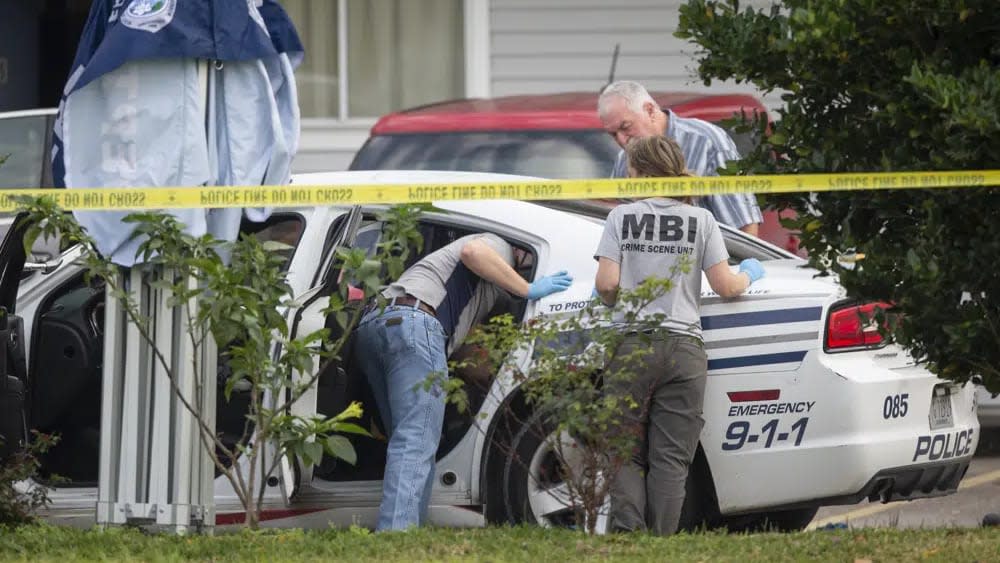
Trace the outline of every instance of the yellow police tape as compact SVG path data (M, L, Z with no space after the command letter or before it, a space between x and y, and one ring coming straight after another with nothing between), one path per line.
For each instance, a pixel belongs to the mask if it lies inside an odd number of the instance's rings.
M100 188L77 188L65 190L21 189L0 189L0 211L13 211L19 207L18 198L44 196L54 198L57 205L68 210L141 210L171 208L280 207L295 207L337 205L417 203L451 200L482 200L501 199L534 200L626 198L661 196L691 196L748 192L757 194L778 193L926 188L1000 187L1000 170L898 173L821 174L664 178L509 181L505 182L427 184L303 185L216 187Z

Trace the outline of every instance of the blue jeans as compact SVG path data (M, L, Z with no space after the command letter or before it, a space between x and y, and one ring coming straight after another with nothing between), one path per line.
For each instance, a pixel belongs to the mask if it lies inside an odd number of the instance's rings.
M371 386L389 440L382 498L377 526L377 530L399 530L425 523L434 479L436 454L442 430L445 406L445 395L439 384L426 391L423 384L432 373L447 378L446 334L436 318L411 306L388 306L382 313L376 308L361 319L355 334L355 357Z

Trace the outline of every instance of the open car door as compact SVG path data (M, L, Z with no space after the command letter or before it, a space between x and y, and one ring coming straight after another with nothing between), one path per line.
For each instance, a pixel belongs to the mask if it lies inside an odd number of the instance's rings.
M0 373L0 441L0 462L19 451L27 442L26 414L27 404L26 391L28 387L23 321L16 314L16 304L18 289L26 258L24 236L27 226L22 220L24 216L18 215L0 245Z
M24 238L27 228L22 216L11 213L0 213L0 278L0 380L0 459L19 449L27 435L26 421L28 380L26 354L26 337L22 318L17 315L17 299L19 291L29 291L44 281L47 275L62 265L58 240L36 240L29 255L25 250ZM52 185L50 152L52 126L56 113L54 109L0 113L0 189L47 187Z
M332 282L336 286L336 281L327 278L338 273L336 254L338 249L352 247L356 238L363 219L361 206L352 206L346 214L335 219L336 231L327 241L304 241L305 244L324 244L323 258L315 275L317 285L296 298L303 306L288 312L288 321L292 329L293 337L309 333L316 328L309 323L314 317L319 318L318 310L326 307L325 298L329 296L328 290ZM312 466L286 456L280 462L282 490L286 503L295 494L302 483L309 483L312 478ZM291 412L296 415L306 417L318 414L318 380L290 407ZM300 381L313 375L296 373L295 377ZM318 369L322 366L318 361L313 369ZM285 397L290 399L290 392L286 390Z

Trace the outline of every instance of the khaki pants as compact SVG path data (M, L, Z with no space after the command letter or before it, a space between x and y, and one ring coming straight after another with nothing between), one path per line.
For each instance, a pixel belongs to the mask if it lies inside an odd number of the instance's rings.
M608 393L628 393L638 406L633 409L626 409L624 424L638 431L642 442L634 449L632 458L623 464L611 487L611 530L616 531L649 530L662 536L676 532L685 496L685 485L689 467L694 456L704 422L702 417L707 366L707 359L702 341L696 338L663 331L649 335L627 336L616 357L633 355L636 351L647 349L641 360L626 367L619 360L613 360L609 370L611 378L617 369L627 369L634 377L618 382L608 381Z

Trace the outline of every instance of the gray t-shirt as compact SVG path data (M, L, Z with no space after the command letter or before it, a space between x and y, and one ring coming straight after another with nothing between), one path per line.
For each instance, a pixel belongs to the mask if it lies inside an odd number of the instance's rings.
M474 234L462 237L423 258L406 270L397 281L389 285L382 293L388 299L409 294L435 309L437 318L448 335L447 354L451 354L463 341L472 327L484 321L503 290L499 286L483 280L462 263L460 258L462 249L467 242L478 239L487 244L511 265L514 265L514 254L511 245L498 236L491 234Z
M642 311L641 318L661 314L667 318L663 326L669 330L701 338L700 312L701 272L729 259L719 226L709 211L666 198L651 198L619 206L611 211L606 221L604 231L594 258L604 257L618 263L621 269L620 289L633 290L648 278L672 278L675 282L673 289L660 296ZM686 259L691 266L686 274L678 268ZM621 320L623 312L615 316Z

